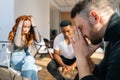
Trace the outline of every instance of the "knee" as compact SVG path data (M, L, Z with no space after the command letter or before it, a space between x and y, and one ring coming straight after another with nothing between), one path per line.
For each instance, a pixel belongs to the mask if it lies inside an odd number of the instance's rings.
M53 68L52 67L51 63L48 63L47 68L48 72L49 71Z
M35 63L35 59L31 56L28 56L24 58L24 62L26 63L30 63L34 64Z
M52 71L56 69L57 67L55 66L57 65L52 62L50 62L49 64L48 62L47 69L49 71L51 71L52 69Z

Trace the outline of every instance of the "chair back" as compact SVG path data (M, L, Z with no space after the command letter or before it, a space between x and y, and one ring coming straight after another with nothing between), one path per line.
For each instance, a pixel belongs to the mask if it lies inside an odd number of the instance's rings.
M45 43L46 47L51 48L52 48L51 44L49 40L45 38L43 38L43 39Z
M53 52L52 45L50 41L48 39L44 38L43 39L45 43L46 48L51 59L53 59L53 53L52 55Z

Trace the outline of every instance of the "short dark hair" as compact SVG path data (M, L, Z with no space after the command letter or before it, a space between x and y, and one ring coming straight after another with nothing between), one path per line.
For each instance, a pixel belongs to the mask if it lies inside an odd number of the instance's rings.
M60 27L65 27L69 25L73 25L72 24L70 20L64 20L60 22Z
M82 0L84 1L80 1L76 4L75 5L72 9L71 12L71 18L74 18L79 12L80 14L80 10L81 12L86 6L89 1L90 3L90 0Z
M109 11L105 9L108 7L108 6L112 8L112 7L108 0L82 0L84 1L80 1L76 4L75 5L72 9L71 12L71 18L73 18L82 11L86 9L87 9L86 15L90 10L90 6L94 6L94 8L97 8L99 10L103 10L108 12ZM88 6L86 5L91 4ZM88 10L88 8L89 8L89 9Z

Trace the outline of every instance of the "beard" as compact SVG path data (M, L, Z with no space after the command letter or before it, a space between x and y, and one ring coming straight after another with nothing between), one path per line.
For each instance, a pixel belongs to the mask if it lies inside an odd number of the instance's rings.
M102 39L98 39L96 40L91 40L91 43L94 45L96 45L102 42Z
M102 37L101 39L99 35L100 35L96 30L95 32L93 31L90 33L92 37L90 40L93 45L96 45L102 42ZM89 21L89 24L91 28L96 26L94 25ZM94 33L94 34L93 35L93 33ZM94 39L93 40L93 38L94 38Z

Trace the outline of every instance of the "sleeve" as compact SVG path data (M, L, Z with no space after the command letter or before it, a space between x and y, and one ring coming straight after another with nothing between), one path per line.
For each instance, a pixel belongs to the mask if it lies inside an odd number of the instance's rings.
M100 80L99 76L98 78L99 73L99 69L97 65L95 65L95 68L93 72L93 75L88 75L82 78L81 80Z
M57 38L57 36L54 41L53 47L55 50L59 50L59 42Z
M120 41L114 45L110 47L110 45L105 54L105 56L103 60L102 60L100 64L96 67L93 74L94 74L94 77L100 80L120 80Z
M35 33L35 37L37 42L40 42L40 34L37 29L35 25L33 28Z
M15 36L14 40L14 44L17 46L20 46L22 44L21 37L21 33L22 27L20 27L18 26Z
M96 78L98 80L102 80L103 79L103 75L104 75L106 74L102 74L102 73L98 65L95 65L94 71L93 72L94 78Z
M113 46L111 50L111 53L110 53L107 65L108 66L106 70L106 73L105 80L120 80L120 40L119 43Z
M95 80L95 79L92 75L89 75L84 77L80 80Z

